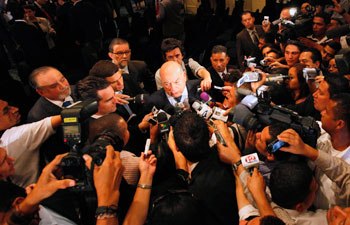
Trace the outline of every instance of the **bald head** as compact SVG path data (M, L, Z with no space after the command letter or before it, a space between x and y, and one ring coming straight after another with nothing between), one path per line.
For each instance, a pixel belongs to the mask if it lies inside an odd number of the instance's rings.
M160 76L163 88L167 94L173 97L177 97L181 96L185 88L186 84L186 78L181 66L177 62L171 61L167 61L169 62L164 63L160 69Z

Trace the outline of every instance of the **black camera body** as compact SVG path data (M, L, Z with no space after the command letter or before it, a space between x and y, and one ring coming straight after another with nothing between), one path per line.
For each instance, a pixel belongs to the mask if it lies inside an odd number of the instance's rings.
M69 107L62 110L61 114L63 122L62 126L63 130L63 137L64 141L70 148L69 154L62 159L60 165L62 173L61 179L72 179L76 181L76 185L70 189L74 191L94 191L93 178L93 165L95 164L99 166L102 164L106 156L106 152L105 147L108 145L112 145L115 150L121 150L124 145L124 141L111 131L104 131L97 136L91 144L86 144L88 136L87 132L89 129L88 118L97 112L98 106L96 101L88 101L84 102L78 102ZM89 154L93 159L90 171L85 165L85 160L81 157L85 154Z
M275 122L281 122L287 124L298 133L305 142L311 146L315 147L320 133L319 127L314 118L310 117L302 117L296 112L284 107L270 104L271 99L270 96L269 91L263 91L257 97L257 104L253 108L248 104L245 105L241 103L244 102L244 98L240 104L239 104L232 109L229 114L229 120L233 122L241 125L248 130L253 130L257 129L260 130L265 127ZM248 96L252 98L251 94Z

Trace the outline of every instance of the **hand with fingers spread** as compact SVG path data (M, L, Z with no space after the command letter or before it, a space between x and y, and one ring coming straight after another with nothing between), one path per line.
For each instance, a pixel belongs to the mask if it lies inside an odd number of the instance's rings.
M49 197L53 194L60 189L65 189L71 187L75 185L75 181L70 179L59 180L55 177L54 173L57 169L63 157L68 154L63 154L61 155L57 155L55 159L45 167L36 184L32 189L25 199L20 205L21 211L25 214L30 214L34 212L41 201Z
M332 8L327 8L331 11L337 12L341 14L342 14L346 12L345 9L342 8L340 4L339 4L337 0L332 0L334 5L334 7Z
M110 144L106 148L106 157L103 162L101 166L94 165L93 177L97 195L98 202L98 206L105 206L118 205L119 197L120 196L119 189L120 184L122 176L122 165L120 159L120 154L118 151L114 151L114 149ZM90 169L91 164L92 160L91 156L87 155L83 155L86 162L87 167Z

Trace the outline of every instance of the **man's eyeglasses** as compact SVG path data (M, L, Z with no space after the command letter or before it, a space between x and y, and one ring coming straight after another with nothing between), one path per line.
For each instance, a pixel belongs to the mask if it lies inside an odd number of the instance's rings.
M123 56L125 53L125 55L129 55L131 52L131 50L126 50L128 51L119 52L115 52L117 53L111 52L111 53L116 55L119 56Z

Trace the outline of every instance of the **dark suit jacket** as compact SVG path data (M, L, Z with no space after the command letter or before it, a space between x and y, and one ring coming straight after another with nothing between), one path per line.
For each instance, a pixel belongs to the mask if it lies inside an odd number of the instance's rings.
M156 92L151 95L150 98L149 102L146 107L146 108L149 113L154 105L157 109L162 109L171 115L174 113L174 108L169 101L167 97L163 88ZM186 82L186 86L188 91L188 97L190 102L191 100L192 99L196 99L200 100L199 94L197 90L200 84L201 80L189 80Z
M131 79L142 87L140 84L143 83L143 89L149 93L150 94L151 94L157 90L155 81L154 74L152 74L148 68L146 62L137 60L133 60L128 63L128 68Z
M63 136L62 129L59 127L54 135L50 136L42 145L40 149L41 154L43 154L46 160L51 161L55 158L56 155L64 153L69 151L69 147L63 143ZM50 116L59 115L63 109L52 103L45 98L41 96L34 105L28 113L27 122L35 122ZM71 85L71 90L74 94L75 87ZM75 102L77 100L73 94L71 96Z
M144 149L145 143L147 138L148 137L139 130L138 125L142 120L145 114L144 105L142 104L138 104L130 102L128 105L132 111L136 116L129 120L130 115L126 109L123 105L117 105L117 109L116 113L123 117L125 121L128 121L128 125L128 129L130 134L130 139L124 149L139 155ZM123 76L124 84L123 94L129 95L130 97L134 97L139 94L143 94L146 92L137 85L131 78L130 76Z
M215 70L212 66L208 68L208 70L211 76L212 82L212 86L208 93L216 102L221 102L221 104L224 100L224 96L222 94L222 92L216 89L214 89L214 86L224 87L224 82L216 70ZM234 68L234 67L230 65L226 65L228 73L231 71L229 70Z
M237 52L238 64L241 68L242 67L242 63L244 58L244 56L250 56L255 57L259 56L259 49L253 42L246 28L241 31L241 32L237 34L236 39L236 46ZM255 27L259 37L264 33L264 32L261 25L255 25Z
M81 43L88 43L102 38L102 32L100 28L100 21L96 9L93 5L86 1L80 1L71 7L69 11L69 23L71 30L72 35L76 41L78 41Z
M210 213L210 217L214 220L211 224L216 224L229 225L238 224L239 221L238 216L238 210L236 202L235 187L235 182L231 167L221 162L215 149L211 149L207 158L200 160L196 167L194 169L191 174L191 179L189 185L189 191L195 195L206 207Z
M43 32L32 26L23 21L17 21L11 26L10 30L15 40L20 46L24 53L25 59L32 69L49 64L50 55L49 54L49 49Z

